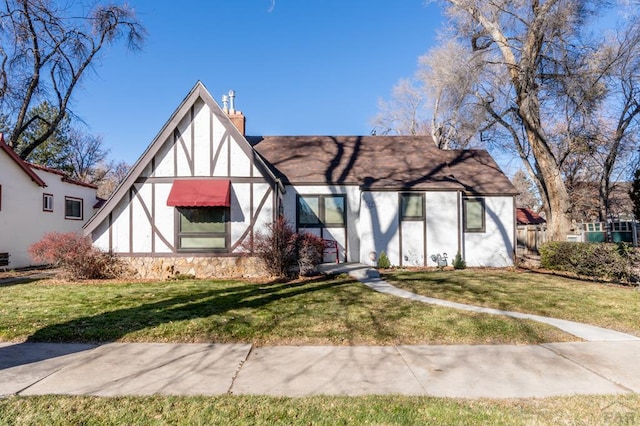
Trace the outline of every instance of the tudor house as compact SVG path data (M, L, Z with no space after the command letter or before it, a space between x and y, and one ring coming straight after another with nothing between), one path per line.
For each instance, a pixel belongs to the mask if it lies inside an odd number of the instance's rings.
M446 253L451 260L459 251L469 266L508 266L513 264L515 253L515 189L485 150L439 150L428 136L337 136L255 137L245 136L245 116L235 108L233 93L219 106L202 83L198 82L179 106L133 167L128 176L84 228L97 246L128 260L141 276L159 278L177 272L205 276L259 275L258 262L249 255L253 236L281 214L299 231L314 233L327 240L337 241L339 262L374 263L383 250L395 266L435 266L437 257ZM326 257L325 261L336 261L334 254Z

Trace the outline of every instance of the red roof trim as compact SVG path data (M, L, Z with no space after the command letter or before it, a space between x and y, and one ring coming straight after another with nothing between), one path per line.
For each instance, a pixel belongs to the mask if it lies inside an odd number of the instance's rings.
M28 163L27 165L34 169L40 170L61 176L61 180L64 182L93 189L97 189L97 186L93 184L83 182L69 178L67 174L63 171L36 164Z
M23 160L14 152L12 148L5 143L4 138L2 134L0 134L0 149L7 153L8 156L29 176L33 182L42 187L46 187L47 186L45 182L30 168L28 163Z
M230 207L230 180L197 179L191 180L175 180L168 197L167 202L167 206L186 207L213 207L217 206Z

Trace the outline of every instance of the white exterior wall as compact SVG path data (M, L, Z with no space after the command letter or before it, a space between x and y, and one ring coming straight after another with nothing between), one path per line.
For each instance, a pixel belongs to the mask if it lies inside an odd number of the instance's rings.
M295 228L296 224L297 195L346 195L346 230L347 234L345 239L344 228L333 227L323 228L323 238L328 239L332 239L338 242L340 254L340 261L358 262L360 258L360 241L358 231L359 226L360 204L360 192L358 186L287 186L282 198L285 219ZM321 236L319 228L308 228L307 232ZM332 256L327 256L325 260L330 261Z
M451 264L460 246L460 233L459 229L461 213L458 192L426 192L425 197L427 229L426 233L427 243L427 266L437 266L437 263L432 260L430 256L446 253L448 257L448 263Z
M402 266L425 266L425 221L402 221L400 225L401 239L402 243L401 246Z
M425 221L399 221L399 193L392 191L367 191L360 193L359 187L298 186L288 187L283 199L285 217L295 228L296 220L296 195L343 194L347 196L347 237L348 261L376 265L370 258L370 252L376 252L376 260L384 250L393 266L437 266L430 256L447 253L448 265L452 264L458 250L469 266L513 266L514 222L513 197L484 197L486 209L486 233L462 233L462 194L456 191L425 192ZM343 229L324 228L322 237L337 240L341 249L345 250ZM320 229L309 227L308 232L320 235ZM333 260L327 255L325 262Z
M464 237L464 258L468 266L504 267L513 265L515 221L514 197L496 196L494 197L483 197L485 201L485 232L479 233L465 232Z
M0 216L0 252L8 252L10 255L8 268L18 268L30 266L37 264L28 254L28 247L41 240L44 234L51 232L65 233L70 232L81 232L83 224L91 217L96 199L96 190L88 187L77 185L62 181L62 176L54 173L33 169L36 174L46 183L47 187L41 187L37 184L10 158L5 153L0 151L0 183L1 187ZM65 219L65 196L83 199L83 220L78 220ZM43 211L43 197L45 193L53 195L53 212Z
M370 259L370 252L376 252L376 260L384 250L392 265L400 265L399 217L398 216L399 208L398 192L362 192L362 198L358 231L360 238L360 262L373 265L377 262Z

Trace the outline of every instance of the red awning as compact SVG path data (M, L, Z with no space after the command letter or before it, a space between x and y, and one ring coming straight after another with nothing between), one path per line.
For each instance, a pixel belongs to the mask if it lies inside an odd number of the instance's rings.
M190 207L210 207L219 206L230 207L230 180L199 179L197 180L175 180L167 200L167 206Z

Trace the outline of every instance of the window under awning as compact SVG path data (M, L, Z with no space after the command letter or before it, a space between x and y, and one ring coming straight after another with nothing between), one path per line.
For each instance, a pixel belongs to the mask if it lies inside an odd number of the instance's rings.
M175 180L171 189L167 202L167 206L186 207L230 207L230 180L198 179L194 180Z

